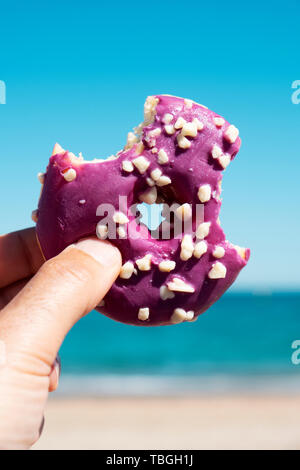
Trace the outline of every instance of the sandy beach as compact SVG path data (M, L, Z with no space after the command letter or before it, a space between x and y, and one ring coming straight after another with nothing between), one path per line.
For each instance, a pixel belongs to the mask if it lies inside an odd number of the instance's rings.
M271 396L236 396L181 398L104 398L93 399L59 398L50 399L47 409L44 433L33 449L46 450L84 450L169 449L173 450L190 449L300 449L300 397L292 396Z

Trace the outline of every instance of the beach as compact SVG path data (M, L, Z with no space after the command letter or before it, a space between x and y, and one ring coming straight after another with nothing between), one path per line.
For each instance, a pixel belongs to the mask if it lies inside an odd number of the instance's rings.
M236 395L232 394L224 396L167 397L151 398L144 397L112 398L51 398L47 407L44 432L39 442L34 446L34 450L92 450L105 449L109 450L146 449L160 450L167 449L173 450L218 449L300 449L300 396L292 395L272 396L268 394Z
M61 350L62 374L58 391L51 395L47 408L45 429L41 439L34 449L172 449L300 449L300 368L292 362L292 341L299 337L300 329L299 316L300 294L275 294L271 295L231 294L225 296L194 324L185 324L178 327L141 329L116 323L98 314L90 314L72 329Z

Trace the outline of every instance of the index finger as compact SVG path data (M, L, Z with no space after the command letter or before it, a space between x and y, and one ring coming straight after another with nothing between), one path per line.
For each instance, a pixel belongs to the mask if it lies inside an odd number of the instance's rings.
M31 276L36 273L44 261L42 254L37 242L35 228L29 228L27 229L0 236L0 288L5 287L15 282Z

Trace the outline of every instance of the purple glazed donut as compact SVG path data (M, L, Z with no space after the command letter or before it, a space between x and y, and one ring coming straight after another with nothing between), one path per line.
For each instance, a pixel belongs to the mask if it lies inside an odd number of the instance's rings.
M241 143L237 128L207 108L190 100L166 95L148 97L145 104L145 121L128 135L128 141L124 149L106 160L84 161L82 156L77 157L56 144L46 173L38 175L43 185L38 208L33 217L37 224L37 234L39 243L46 259L54 257L69 245L82 238L96 234L99 238L108 239L118 247L122 254L123 265L119 276L98 309L110 318L128 324L145 326L166 325L194 320L214 303L230 286L249 259L250 251L227 242L219 221L221 184L223 171L238 152ZM162 203L164 220L153 234L141 221L136 206L142 202L147 204Z

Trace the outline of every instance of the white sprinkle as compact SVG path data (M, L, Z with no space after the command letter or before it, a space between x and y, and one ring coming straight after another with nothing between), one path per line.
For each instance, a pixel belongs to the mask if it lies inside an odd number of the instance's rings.
M151 149L151 153L155 154L158 153L158 149L155 147Z
M154 169L150 174L151 178L155 181L156 181L161 177L162 173L162 171L158 168Z
M193 321L194 319L194 311L188 311L186 314L187 321Z
M99 239L106 239L108 235L108 227L105 225L101 224L101 222L100 221L97 225L96 230L96 234Z
M147 184L151 187L155 186L155 183L151 178L147 177L146 180Z
M129 132L127 136L127 143L125 147L125 149L128 149L132 148L134 144L138 142L138 138L133 132Z
M32 210L31 218L33 222L37 223L38 219L38 210L34 210L33 212Z
M129 221L128 217L122 212L115 212L115 214L113 216L113 220L115 223L122 224L127 224Z
M203 239L208 236L210 229L211 222L204 222L200 224L199 225L196 231L196 237L199 239Z
M131 172L134 170L134 167L131 161L126 161L126 160L122 162L122 169L125 171L130 173Z
M225 253L225 249L224 248L220 246L216 246L213 252L213 256L216 258L220 258L224 257Z
M156 137L161 134L161 130L160 128L156 128L150 131L149 131L145 138L145 141L148 143L149 147L154 147L156 143Z
M71 168L64 172L63 171L63 175L64 179L68 182L71 182L75 180L77 176L77 173L75 169Z
M86 200L84 199L80 200L79 199L79 204L83 205L86 204Z
M181 129L184 125L186 122L186 120L180 116L176 121L175 126L174 125L175 129Z
M193 240L191 235L187 234L185 234L181 242L181 250L180 257L182 261L186 261L192 257L194 249L194 245Z
M204 253L205 254L207 251L207 245L205 241L201 241L197 243L196 242L193 254L197 259L200 259Z
M233 125L230 125L226 130L224 133L224 137L229 143L233 144L236 140L239 134L239 130Z
M196 137L198 129L197 128L197 124L194 122L188 122L184 124L181 131L181 135L185 136Z
M214 120L214 125L215 123L216 127L222 127L224 125L225 121L223 118L219 117L216 117L212 120Z
M40 183L43 185L45 180L45 174L40 172L41 173L38 173L37 177Z
M231 158L229 154L225 154L221 156L220 156L218 160L221 166L225 169L230 164Z
M160 149L158 153L158 163L162 165L163 164L167 163L169 160L167 153L164 151L166 150Z
M170 319L171 323L176 324L184 322L187 319L186 312L184 309L180 308L176 308L173 312L173 313Z
M140 308L138 314L138 319L142 321L145 321L149 319L149 308Z
M150 164L150 163L144 156L140 156L136 158L132 161L132 162L141 174L144 174L147 170Z
M166 284L169 290L174 291L188 293L194 293L195 291L194 287L192 285L188 284L181 279L176 277Z
M157 189L156 187L152 187L143 193L139 196L139 200L147 204L151 205L155 203L157 199Z
M151 124L154 120L156 113L156 107L159 101L159 99L154 97L155 96L149 96L146 100L145 104L144 105L144 117L145 123L143 124L147 125Z
M173 135L175 133L175 129L174 126L169 124L170 125L165 125L164 128L167 134L169 135Z
M184 99L184 103L186 107L186 108L191 109L193 105L193 101L189 99Z
M243 247L241 247L237 245L233 245L233 249L234 248L241 258L246 259L246 249Z
M218 145L214 145L212 149L212 152L211 153L213 158L216 159L217 159L223 155L223 151L222 150Z
M161 130L160 128L156 128L154 129L150 131L149 131L148 135L151 137L156 137L160 135L161 134Z
M170 272L175 269L176 265L175 261L168 260L164 260L159 263L159 270L162 272Z
M135 152L135 153L139 155L144 151L144 147L145 148L143 143L141 142L139 142L136 147Z
M160 186L164 186L170 184L171 184L171 179L169 177L165 176L161 176L156 182L157 186L162 187Z
M194 313L195 312L191 311L186 312L184 309L180 308L176 308L173 312L173 313L170 319L171 323L176 324L181 323L185 321L192 321L194 318Z
M65 150L57 143L56 143L53 149L52 156L63 153L65 153Z
M227 271L225 266L220 262L216 262L212 267L208 274L208 277L211 279L217 279L224 278L226 277L226 273Z
M132 262L128 261L122 266L120 273L120 278L125 279L130 279L134 271L134 265Z
M185 137L181 134L180 133L177 137L178 146L183 149L187 149L190 148L191 144L191 142Z
M127 233L124 227L120 226L122 227L119 227L117 228L117 232L120 238L126 238L127 234Z
M200 122L198 118L194 118L192 122L196 124L197 128L198 132L199 131L203 130L204 126L204 125L201 121Z
M169 113L166 113L163 117L162 122L165 124L170 124L173 119L173 115Z
M190 204L186 203L184 203L176 209L175 213L177 218L184 221L189 220L192 216L192 209Z
M176 296L175 295L172 291L169 290L167 286L163 285L160 288L160 296L162 300L172 299Z
M200 186L198 192L198 197L200 201L201 202L203 203L208 202L211 198L211 187L209 184L205 184L205 185Z
M139 270L142 271L149 271L151 268L151 257L150 253L142 258L136 260L136 264L137 264Z

